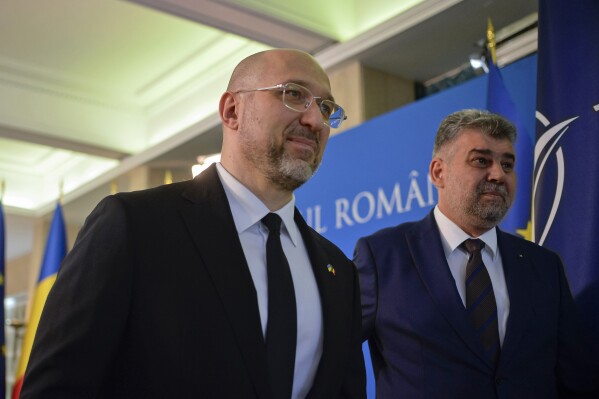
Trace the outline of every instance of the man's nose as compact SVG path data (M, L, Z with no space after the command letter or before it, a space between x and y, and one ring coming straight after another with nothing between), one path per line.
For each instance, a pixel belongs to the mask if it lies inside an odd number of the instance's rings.
M488 172L488 180L491 181L503 182L505 178L506 173L501 164L501 162L493 162L491 166L489 167Z
M317 132L325 128L330 128L324 124L324 118L322 114L319 106L316 101L313 101L307 109L301 114L300 121L302 124L310 127L311 131Z

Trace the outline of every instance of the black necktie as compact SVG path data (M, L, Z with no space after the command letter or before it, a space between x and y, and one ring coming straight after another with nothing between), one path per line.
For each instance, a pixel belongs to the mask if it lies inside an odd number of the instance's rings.
M276 213L269 213L261 220L269 231L266 247L268 282L268 316L266 338L267 357L270 379L274 399L287 399L291 397L293 384L297 329L295 293L289 265L282 248L280 237L281 218Z
M494 364L497 364L500 348L498 330L498 323L496 302L490 278L482 259L481 251L485 243L478 239L467 239L463 244L469 254L469 258L466 269L466 307L469 318L483 344L485 351L493 361Z

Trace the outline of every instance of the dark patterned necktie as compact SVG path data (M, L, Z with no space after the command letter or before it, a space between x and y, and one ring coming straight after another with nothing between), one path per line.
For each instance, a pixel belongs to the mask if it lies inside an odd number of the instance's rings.
M474 327L483 345L486 352L496 366L500 351L498 329L498 322L496 302L489 274L483 262L482 258L481 251L485 244L480 239L469 239L464 241L463 245L469 254L469 258L466 268L466 308L470 321Z
M268 311L266 339L267 358L273 399L287 399L291 397L293 384L297 328L297 323L295 295L292 277L287 259L283 251L280 239L281 218L276 213L269 213L261 220L268 229L269 233L266 246L268 283Z

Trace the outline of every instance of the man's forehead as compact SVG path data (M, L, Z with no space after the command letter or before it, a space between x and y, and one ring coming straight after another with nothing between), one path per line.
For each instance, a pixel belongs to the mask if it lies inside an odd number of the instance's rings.
M300 75L294 74L287 77L283 83L295 83L307 88L311 91L313 95L327 99L333 100L333 98L328 80L317 79L315 76Z
M447 156L459 154L463 154L463 156L467 156L471 154L490 155L498 155L515 159L515 152L512 142L506 138L496 138L481 132L480 130L472 129L465 129L453 140L447 144L445 149Z
M260 77L264 85L270 85L286 83L297 83L309 89L315 96L332 99L329 79L326 73L313 57L303 52L280 50L282 51L273 52L266 54L263 72Z
M489 156L499 156L503 158L515 159L515 153L512 148L505 151L497 151L490 148L484 147L474 147L467 152L470 154L477 154Z
M504 137L499 138L486 134L479 130L473 129L464 129L458 137L456 141L460 143L461 145L465 145L473 148L476 147L503 148L506 149L510 148L513 149L513 144L508 138Z

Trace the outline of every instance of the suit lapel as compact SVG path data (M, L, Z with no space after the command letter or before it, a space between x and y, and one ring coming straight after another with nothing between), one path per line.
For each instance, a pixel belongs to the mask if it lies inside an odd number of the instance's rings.
M180 208L180 212L208 272L220 297L231 324L248 371L254 383L258 397L266 398L270 396L267 372L266 354L260 319L256 292L238 236L226 196L215 167L211 166L208 170L196 177L189 189L184 192Z
M407 234L408 245L417 271L431 296L445 318L470 350L491 368L493 367L489 358L484 354L484 350L469 321L445 257L438 228L432 211L427 217L416 225L412 231Z
M509 298L510 304L510 308L505 337L501 352L499 366L501 367L506 364L516 352L516 350L528 323L530 323L533 318L534 313L530 296L528 282L533 281L534 276L530 275L530 261L524 252L516 245L516 240L497 228L498 244L501 255Z
M335 278L328 270L327 266L331 261L323 249L318 243L313 233L296 208L295 213L295 221L300 231L307 250L319 291L321 301L323 324L323 351L314 381L313 388L308 397L327 397L323 392L315 391L315 387L329 387L332 381L328 381L329 371L334 369L334 365L338 363L338 359L343 356L338 338L348 333L343 331L345 324L342 318L343 312L338 310L348 307L348 303L340 303L340 296L336 295Z

